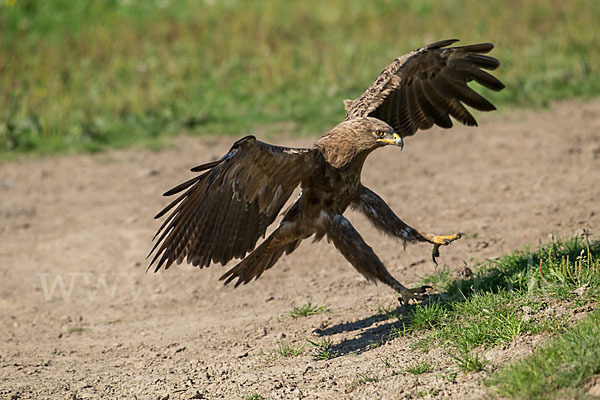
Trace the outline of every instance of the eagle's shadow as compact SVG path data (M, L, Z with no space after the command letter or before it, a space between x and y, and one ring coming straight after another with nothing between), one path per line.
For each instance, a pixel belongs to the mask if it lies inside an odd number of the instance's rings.
M340 342L329 347L333 358L349 354L359 354L379 346L389 340L400 336L404 336L403 332L410 334L413 323L414 311L418 305L412 304L408 306L400 306L385 315L380 312L356 321L337 324L323 329L317 329L313 332L318 335L330 337L344 332L361 331L358 335L344 339ZM526 290L527 283L515 278L523 272L535 267L534 259L541 253L537 252L533 257L531 253L518 253L510 256L510 261L501 267L491 262L480 267L475 275L468 269L469 274L467 278L459 278L449 281L445 291L430 296L423 304L440 304L451 308L453 304L463 302L478 293L496 293L501 290ZM556 248L553 252L554 256L560 257L570 254L573 260L577 255L578 249L564 249ZM377 323L388 320L383 324ZM388 318L393 314L393 319ZM600 250L596 254L600 256Z
M411 315L416 307L415 303L408 306L398 306L393 310L388 310L386 314L396 316L391 319L379 312L375 314L359 320L337 324L323 329L316 329L312 332L320 336L332 336L346 332L361 331L358 335L345 339L338 343L331 345L329 349L333 358L351 354L360 354L380 346L383 343L395 337L394 333L404 329L410 328L412 322ZM431 295L426 303L437 303L446 293ZM377 324L385 320L389 321L383 324Z

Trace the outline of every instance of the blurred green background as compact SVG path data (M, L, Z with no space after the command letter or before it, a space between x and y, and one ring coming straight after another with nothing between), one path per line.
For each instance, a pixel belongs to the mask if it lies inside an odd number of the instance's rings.
M280 132L317 135L344 117L343 99L357 97L392 59L424 44L447 38L460 38L463 44L491 41L497 46L493 53L503 64L496 74L508 86L502 93L486 93L498 107L541 107L556 99L596 96L600 91L600 1L517 0L497 1L454 0L306 1L207 0L199 1L137 0L0 0L0 153L49 153L97 150L134 144L155 147L162 145L159 138L179 133L244 135L254 131L272 135Z

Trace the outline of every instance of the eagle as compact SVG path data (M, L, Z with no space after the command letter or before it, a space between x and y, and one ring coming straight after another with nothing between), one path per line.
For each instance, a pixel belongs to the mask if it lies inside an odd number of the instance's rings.
M292 148L267 144L250 135L238 140L222 158L190 169L199 174L166 192L165 196L180 195L154 217L161 218L170 212L154 236L155 243L149 255L154 254L148 269L155 265L154 271L185 261L200 268L208 267L212 263L226 264L233 259L242 260L220 277L226 285L235 279L235 287L258 278L285 254L289 255L306 239L313 237L315 242L326 237L358 272L369 281L384 283L396 291L401 304L426 299L428 286L408 288L392 276L370 246L363 239L343 213L350 208L362 213L381 232L406 242L424 242L433 244L433 262L439 254L439 248L459 239L463 234L435 235L420 231L403 222L376 192L361 184L361 171L368 155L378 148L391 145L402 149L406 138L436 125L442 128L452 128L452 118L468 126L476 126L477 122L465 105L480 111L495 111L495 106L467 85L472 81L494 91L501 91L505 85L485 70L495 70L500 64L498 59L485 55L495 47L490 43L450 47L458 39L451 39L430 44L395 59L358 99L345 101L346 116L343 121L317 139L310 148ZM297 187L301 189L299 197L282 213L282 209ZM280 214L284 215L278 226L265 238L268 228ZM260 237L265 239L257 246Z

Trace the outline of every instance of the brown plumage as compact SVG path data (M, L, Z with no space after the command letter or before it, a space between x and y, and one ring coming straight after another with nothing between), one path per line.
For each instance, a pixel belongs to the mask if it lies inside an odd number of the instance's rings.
M390 144L402 147L404 138L435 125L445 128L453 126L450 116L466 125L476 125L476 121L463 104L482 111L495 110L494 106L466 85L473 80L490 89L498 91L505 85L482 69L494 70L500 63L494 58L483 55L493 48L492 43L458 47L447 47L457 40L447 40L429 45L394 60L358 99L345 101L347 113L344 121L320 137L311 148L289 148L270 145L248 136L237 141L226 155L219 160L195 167L191 171L203 173L164 193L168 196L183 192L155 217L159 218L170 212L155 236L154 256L149 266L156 264L155 271L185 261L203 269L213 263L225 264L235 258L243 260L221 277L227 283L236 280L235 286L257 278L274 265L282 255L292 253L303 240L312 236L317 240L326 237L367 280L383 282L402 294L401 301L424 298L425 287L408 289L390 275L384 265L343 215L349 206L363 213L382 232L406 241L428 242L434 244L433 259L438 255L438 248L459 238L461 234L438 236L420 232L401 221L383 200L360 182L361 169L367 156L375 149ZM278 227L256 248L257 241L264 236L268 226L273 223L294 190L299 185L302 193L287 211Z

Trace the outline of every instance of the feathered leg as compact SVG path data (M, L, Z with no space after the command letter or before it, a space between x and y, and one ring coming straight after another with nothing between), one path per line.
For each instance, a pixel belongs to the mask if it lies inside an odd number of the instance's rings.
M450 235L437 235L421 232L403 222L379 196L368 188L361 186L358 194L351 204L354 209L359 210L381 231L389 235L400 238L405 241L416 241L427 242L433 244L432 259L437 264L436 259L439 255L439 247L447 245L465 235L461 232Z
M332 242L335 246L356 269L361 274L368 280L373 282L380 281L386 284L398 292L402 296L398 299L403 304L408 304L410 299L419 300L423 300L428 297L425 293L430 286L423 286L416 288L407 288L398 281L389 273L384 265L372 249L362 238L347 219L341 215L335 215L329 219L326 227L328 240Z

